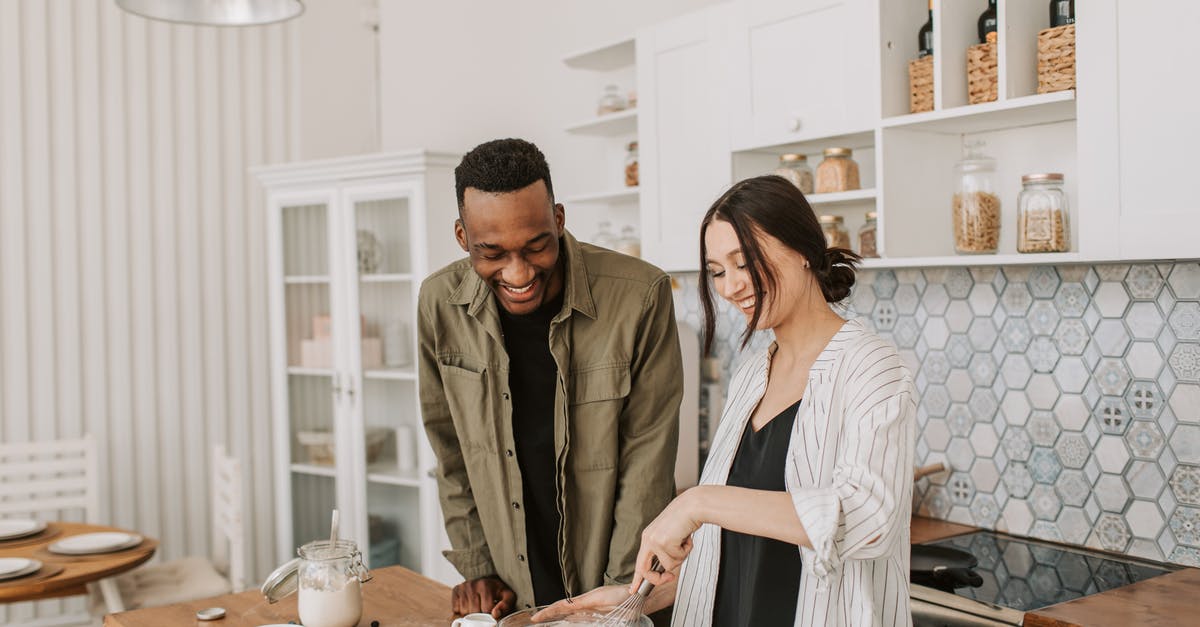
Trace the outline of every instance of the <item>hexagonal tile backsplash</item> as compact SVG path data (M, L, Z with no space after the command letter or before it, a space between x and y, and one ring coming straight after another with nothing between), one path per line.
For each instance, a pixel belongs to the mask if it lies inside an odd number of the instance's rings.
M1200 263L862 271L852 294L838 310L848 317L858 317L898 347L913 373L921 397L917 463L945 462L953 472L921 481L914 490L914 509L925 516L965 518L978 526L1079 543L1192 566L1200 562L1200 352ZM739 313L721 302L713 356L702 392L701 449L706 452L710 395L719 401L739 352L744 323ZM676 306L679 319L702 328L695 274L677 274ZM763 347L771 339L757 333L750 346Z

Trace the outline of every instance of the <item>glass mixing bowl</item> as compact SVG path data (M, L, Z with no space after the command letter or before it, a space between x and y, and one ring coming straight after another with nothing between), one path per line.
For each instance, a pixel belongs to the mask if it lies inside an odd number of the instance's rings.
M568 616L556 618L545 622L535 623L531 621L532 614L544 608L536 608L521 611L508 616L499 622L499 627L561 627L565 626L580 627L592 626L600 627L606 612L589 610L578 610ZM652 622L646 615L641 615L637 622L627 623L632 627L654 627Z

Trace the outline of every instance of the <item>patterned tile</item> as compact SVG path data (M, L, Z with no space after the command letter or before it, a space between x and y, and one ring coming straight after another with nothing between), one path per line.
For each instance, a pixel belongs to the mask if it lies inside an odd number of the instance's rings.
M1045 266L1040 266L1033 269L1028 280L1029 289L1035 298L1053 298L1058 289L1060 281L1057 271L1053 267Z
M1126 284L1134 299L1151 300L1157 298L1164 282L1157 269L1153 265L1147 264L1133 266L1126 278Z
M1036 337L1032 343L1027 353L1027 356L1035 372L1048 373L1054 370L1055 366L1058 362L1060 355L1053 341L1048 337Z
M1033 450L1033 442L1027 431L1022 428L1008 428L1005 433L1002 444L1004 450L1010 460L1023 462L1028 461Z
M851 309L859 315L867 316L872 312L877 301L875 294L871 286L856 284L852 291L850 299Z
M939 417L945 417L950 407L950 399L947 389L942 385L929 385L922 396L921 400L921 404L928 412L930 416Z
M1200 509L1189 507L1178 507L1170 519L1169 526L1176 540L1181 544L1200 548Z
M1123 396L1130 382L1130 376L1122 361L1115 359L1102 359L1094 374L1094 378L1102 393L1112 396Z
M986 528L993 528L999 519L1000 515L1000 510L996 500L991 494L977 494L971 504L971 513L974 523L979 526Z
M1170 440L1171 449L1177 459L1180 463L1195 464L1200 464L1200 425L1187 424L1177 426L1171 435Z
M977 351L984 352L992 350L996 342L998 335L997 329L990 318L982 317L977 317L971 324L967 333L969 339L972 347Z
M1060 360L1057 366L1053 371L1053 376L1063 393L1076 394L1082 393L1090 379L1090 372L1083 360L1078 357L1065 357Z
M1124 280L1131 267L1126 264L1099 264L1092 267L1100 280L1107 281L1114 281L1119 282Z
M1061 316L1055 307L1053 302L1044 300L1035 301L1031 309L1029 316L1030 327L1035 334L1048 336L1053 334Z
M1022 283L1010 283L1004 290L1001 295L1000 302L1002 308L1007 315L1017 317L1024 316L1028 311L1032 303L1033 298L1026 284Z
M1165 361L1157 345L1152 342L1140 342L1133 342L1125 357L1125 362L1131 375L1140 379L1157 379L1164 366Z
M895 304L899 315L914 315L917 311L920 299L915 286L908 284L903 284L898 287L892 300Z
M1021 498L1025 498L1029 495L1033 488L1034 481L1032 476L1024 463L1010 463L1003 473L1002 478L1005 486L1012 497Z
M953 300L948 307L944 317L949 328L952 333L961 334L965 334L974 318L973 314L967 302L962 300Z
M1176 384L1169 400L1170 407L1177 419L1182 422L1195 423L1200 423L1200 385L1190 384Z
M1066 355L1082 355L1089 342L1089 332L1083 322L1077 319L1065 319L1060 322L1054 333L1054 341L1059 351Z
M968 367L968 371L973 382L978 386L990 387L996 379L998 373L998 369L995 361L989 353L977 353L972 357Z
M1033 335L1029 322L1023 318L1009 318L1004 324L1000 332L1000 338L1006 350L1013 353L1023 353L1029 348ZM1086 335L1084 342L1086 345Z
M1131 535L1127 525L1123 518L1114 514L1105 513L1101 516L1095 527L1095 533L1102 548L1112 551L1124 551L1129 543Z
M946 348L945 353L952 367L959 368L966 368L975 353L971 346L969 339L964 335L955 334L951 336Z
M1087 480L1083 472L1076 470L1065 470L1060 475L1055 484L1055 489L1063 504L1075 507L1082 507L1091 493L1092 486Z
M892 334L898 348L914 348L921 337L921 330L920 326L914 318L910 316L901 316L896 322Z
M950 369L950 364L943 351L931 350L922 365L922 372L930 383L940 384L945 383L949 375Z
M991 422L998 410L999 406L999 402L992 390L985 388L976 388L971 394L969 401L970 412L976 421Z
M1200 303L1194 302L1180 302L1175 305L1168 319L1170 325L1178 340L1195 340L1200 339Z
M952 503L958 505L970 505L971 500L975 494L975 490L974 485L968 473L958 472L952 475L948 481L946 486L951 498Z
M1119 475L1105 474L1100 477L1095 486L1095 495L1100 506L1104 511L1120 513L1124 511L1131 497L1125 483Z
M1028 498L1035 517L1040 520L1052 521L1056 519L1063 505L1063 501L1055 491L1054 486L1040 484L1034 486Z
M1130 466L1125 478L1133 495L1138 498L1152 500L1157 500L1162 493L1166 485L1166 480L1157 464L1145 461L1134 461Z
M1028 383L1032 374L1032 369L1024 355L1018 354L1013 354L1006 357L1001 368L1001 373L1007 386L1011 389L1023 389Z
M1165 439L1161 430L1153 421L1134 421L1125 436L1126 442L1134 457L1146 459L1156 459L1165 445Z
M876 331L889 331L893 329L899 316L894 302L881 300L877 302L872 312L871 317L872 322Z
M1090 299L1087 289L1080 283L1063 283L1054 298L1054 302L1062 316L1075 318L1083 316L1088 306ZM1119 284L1115 285L1119 288L1124 291Z
M1101 429L1104 433L1112 435L1122 435L1128 427L1129 419L1123 398L1117 397L1101 397L1098 401L1095 408L1095 416L1099 420Z
M948 492L944 486L932 486L927 491L921 507L920 513L927 516L940 519L945 519L948 515L952 506Z
M1056 524L1052 522L1043 520L1038 520L1033 526L1030 531L1029 535L1034 538L1054 542L1062 542L1063 538L1061 533ZM1024 581L1017 579L1009 580L1009 586L1016 584L1027 586Z
M1124 442L1120 437L1106 435L1101 438L1094 450L1094 454L1101 468L1104 472L1119 474L1123 472L1129 460L1129 454Z
M964 268L950 268L947 272L944 281L947 292L952 299L966 299L974 286L974 280L968 270Z
M1119 318L1124 315L1130 299L1122 283L1104 281L1097 289L1094 295L1094 301L1101 315L1106 318Z
M1078 433L1065 433L1060 436L1054 447L1060 461L1065 468L1082 469L1091 455L1091 448L1084 436Z
M1169 557L1169 561L1179 564L1196 568L1200 568L1200 549L1180 546L1174 549Z
M1200 264L1189 262L1175 264L1168 278L1168 283L1177 299L1200 299Z
M1026 428L1034 444L1041 447L1053 447L1058 439L1061 430L1052 413L1044 411L1035 411L1028 422Z
M950 297L944 285L940 284L930 284L925 290L922 296L921 302L925 309L930 315L939 316L944 314L950 302Z
M872 286L874 292L879 299L889 299L893 297L898 286L898 281L893 271L889 270L881 270L876 273Z
M1175 469L1171 476L1169 484L1176 499L1180 504L1195 505L1200 506L1200 466L1180 464Z
M972 289L968 297L968 301L972 310L976 316L990 316L999 302L994 288L989 284L976 284Z
M1040 447L1035 447L1027 465L1034 480L1040 484L1053 484L1063 469L1053 449Z
M975 457L972 446L966 438L953 437L947 450L947 458L950 463L950 467L956 469L966 470L970 468Z
M974 419L969 408L964 403L953 403L950 408L946 421L951 434L960 437L968 437L975 423Z
M1155 420L1162 411L1165 399L1157 383L1151 380L1137 380L1132 383L1125 397L1127 409L1133 418L1145 420Z

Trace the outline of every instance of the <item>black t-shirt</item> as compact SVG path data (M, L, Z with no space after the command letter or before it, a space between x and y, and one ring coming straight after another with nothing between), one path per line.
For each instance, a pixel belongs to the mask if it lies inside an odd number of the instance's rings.
M721 538L721 553L713 622L714 627L759 627L771 625L792 625L796 611L802 565L799 549L796 545L772 539L723 530ZM726 484L730 486L772 491L785 491L785 471L789 441L799 405L798 401L755 432L748 420Z
M513 315L500 308L500 317L510 369L509 378L516 457L522 480L526 537L526 552L536 603L540 605L551 603L566 597L561 566L558 557L558 541L561 518L558 512L554 436L554 409L558 371L549 347L550 322L561 309L564 297L561 292L558 297L528 315Z

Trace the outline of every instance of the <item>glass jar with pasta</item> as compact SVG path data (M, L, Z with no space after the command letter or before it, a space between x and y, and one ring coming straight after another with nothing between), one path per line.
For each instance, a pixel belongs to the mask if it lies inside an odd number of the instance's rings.
M1022 175L1022 190L1018 195L1017 204L1018 220L1017 249L1020 253L1065 252L1069 250L1068 208L1066 195L1063 189L1063 176L1060 172Z
M960 254L996 253L1000 236L1000 200L997 194L995 160L982 154L984 143L980 141L964 142L964 157L955 167L957 185L952 202L952 219L955 249Z

